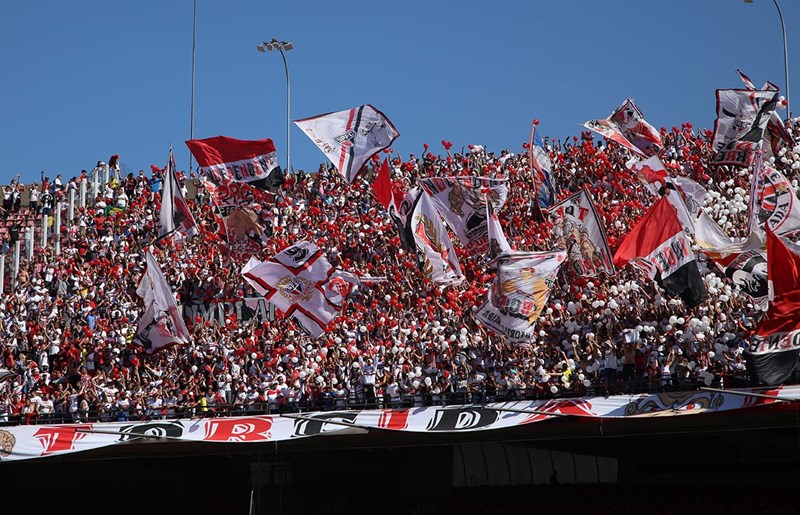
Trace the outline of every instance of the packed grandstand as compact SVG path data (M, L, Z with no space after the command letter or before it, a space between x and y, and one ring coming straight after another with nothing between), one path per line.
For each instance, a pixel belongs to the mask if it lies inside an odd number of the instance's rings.
M411 407L586 396L751 386L757 384L746 352L766 311L763 239L754 247L743 246L753 232L752 179L765 168L779 173L797 191L800 147L776 144L760 153L734 142L747 160L737 164L720 159L714 132L685 125L655 131L659 144L627 145L586 132L566 140L533 137L519 148L487 149L478 144L456 149L447 141L425 147L419 155L401 156L386 146L347 174L338 166L324 164L312 172L287 173L250 201L241 235L252 256L263 262L305 241L354 284L320 334L263 299L265 289L242 275L243 262L231 258L233 247L219 213L228 215L215 199L219 188L192 172L176 175L197 226L162 239L162 194L173 170L160 164L137 174L120 174L117 158L70 179L20 178L3 189L4 288L0 300L1 343L0 422L11 424L98 422L385 407ZM505 200L481 220L498 219L504 237L483 249L463 244L453 233L450 279L440 280L397 221L401 197L418 185L433 195L436 185L466 184L452 178L475 178L484 199L493 197L489 181L503 182ZM719 243L702 241L683 223L700 282L676 293L660 268L654 280L627 260L608 262L640 221L675 190L690 207L686 184L699 184L706 191L687 223L715 223L736 250L721 256ZM477 316L496 293L497 261L516 252L559 253L573 263L550 275L523 339L512 330L506 333ZM148 307L137 294L150 252L182 310L188 333L184 343L153 349L142 343L138 326ZM596 215L600 232L567 228L557 207L582 192ZM640 173L630 161L658 156L663 167L659 182ZM580 238L597 238L607 241L606 257L599 241L581 266ZM761 261L732 270L730 256L755 251ZM385 169L390 174L390 202L374 186ZM791 140L800 136L800 123L783 125ZM777 202L762 186L763 211ZM783 383L795 382L796 353Z

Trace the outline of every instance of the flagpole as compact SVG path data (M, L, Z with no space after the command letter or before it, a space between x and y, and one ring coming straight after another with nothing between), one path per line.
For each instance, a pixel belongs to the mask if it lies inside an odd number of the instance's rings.
M194 0L193 21L192 44L192 54L191 77L191 96L190 119L190 139L194 139L194 113L195 91L196 61L196 44L197 12L197 0ZM193 163L193 157L190 150L188 173L191 175Z

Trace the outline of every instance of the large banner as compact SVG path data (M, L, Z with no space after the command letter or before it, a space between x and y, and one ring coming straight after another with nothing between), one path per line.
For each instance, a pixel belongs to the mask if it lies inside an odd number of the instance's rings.
M495 260L496 274L487 300L473 315L484 326L513 343L529 343L533 336L535 322L545 305L559 268L566 258L566 251L554 252L513 252L502 255Z
M610 276L615 275L615 270L604 230L589 195L584 190L575 194L552 207L549 215L553 225L552 233L555 238L555 246L567 251L571 268L576 275L594 277L604 273Z
M266 301L263 297L246 297L241 299L187 304L182 305L184 317L188 325L193 325L198 318L203 322L224 325L229 317L234 318L245 325L254 319L260 324L267 321L275 321L275 306Z
M489 250L489 245L486 203L491 202L495 211L499 213L506 201L508 192L505 180L468 176L461 177L434 177L421 179L417 182L431 197L434 204L470 255L486 254Z
M0 428L0 462L57 456L125 443L153 441L165 445L173 445L182 441L217 443L269 443L321 435L332 435L351 426L377 430L417 432L423 440L426 434L484 431L515 427L562 417L598 418L651 418L655 416L684 416L744 409L782 402L776 399L749 397L740 393L753 392L763 395L800 400L800 386L788 386L771 389L739 390L734 393L705 391L575 398L495 403L479 406L418 407L351 411L311 412L284 416L256 415L251 416L107 423L80 422L66 425L31 425ZM363 434L365 442L370 438L370 434Z

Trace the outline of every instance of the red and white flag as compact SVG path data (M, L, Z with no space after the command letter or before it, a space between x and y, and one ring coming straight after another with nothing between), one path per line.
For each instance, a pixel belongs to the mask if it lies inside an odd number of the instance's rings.
M645 160L638 161L632 160L627 163L627 167L634 172L647 189L658 198L665 196L675 210L682 226L687 230L693 233L695 219L698 215L700 206L695 206L696 202L693 196L691 200L694 207L691 213L687 206L687 202L679 189L677 182L671 177L658 156L653 156Z
M154 256L148 251L146 255L146 267L137 289L137 295L144 300L145 312L139 321L134 341L143 347L149 355L171 345L188 343L190 339L189 332L182 318L173 293L161 270Z
M326 326L338 315L352 290L359 284L358 278L353 274L334 269L317 246L307 241L303 241L289 247L266 261L261 262L253 258L243 267L241 273L247 281L275 307L277 313L285 317L290 317L314 340L324 334Z
M251 141L239 140L222 136L200 140L190 140L186 142L201 168L201 178L217 209L215 214L221 247L227 258L237 263L244 263L250 256L260 253L262 242L266 240L265 229L259 214L264 206L272 204L273 195L265 190L274 190L283 183L283 175L275 158L275 147L270 139Z
M628 263L645 273L671 295L681 297L687 307L691 308L703 302L707 297L707 292L698 268L695 255L672 206L665 197L651 207L620 245L613 259L614 265L621 267Z
M651 156L659 153L663 145L659 132L645 120L643 115L632 99L628 98L606 119L586 121L583 125L587 128L598 133L604 137L621 145L639 155L646 156Z
M186 238L199 233L196 222L183 195L176 173L176 167L172 150L170 146L168 164L164 172L162 195L161 199L159 239L175 235Z
M779 171L766 164L761 156L756 156L750 194L749 215L749 226L750 232L756 232L762 227L767 226L777 234L781 236L800 231L800 205L790 181Z
M748 366L755 375L758 381L770 385L780 384L789 378L797 365L800 348L800 257L794 252L767 226L767 253L769 282L774 294L766 318L759 323L756 333L747 350Z
M272 191L283 183L283 174L277 162L275 145L271 139L255 140L240 140L224 136L218 136L210 138L185 141L199 165L201 174L219 184L229 181L248 183L262 189Z
M376 153L390 146L399 134L388 118L369 103L361 106L345 110L293 121L330 160L338 170L349 182L353 182L364 164Z

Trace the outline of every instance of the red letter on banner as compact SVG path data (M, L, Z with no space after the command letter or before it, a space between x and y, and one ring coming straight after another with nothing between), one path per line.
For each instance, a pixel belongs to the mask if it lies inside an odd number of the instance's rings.
M54 453L74 450L74 443L84 438L88 434L77 430L91 430L93 425L74 425L72 426L53 426L40 428L33 436L37 438L42 445L44 449L40 456L45 456Z
M229 419L212 419L207 422L205 428L205 434L203 439L207 441L232 442L245 442L269 440L272 436L269 432L273 424L271 418L233 418Z

